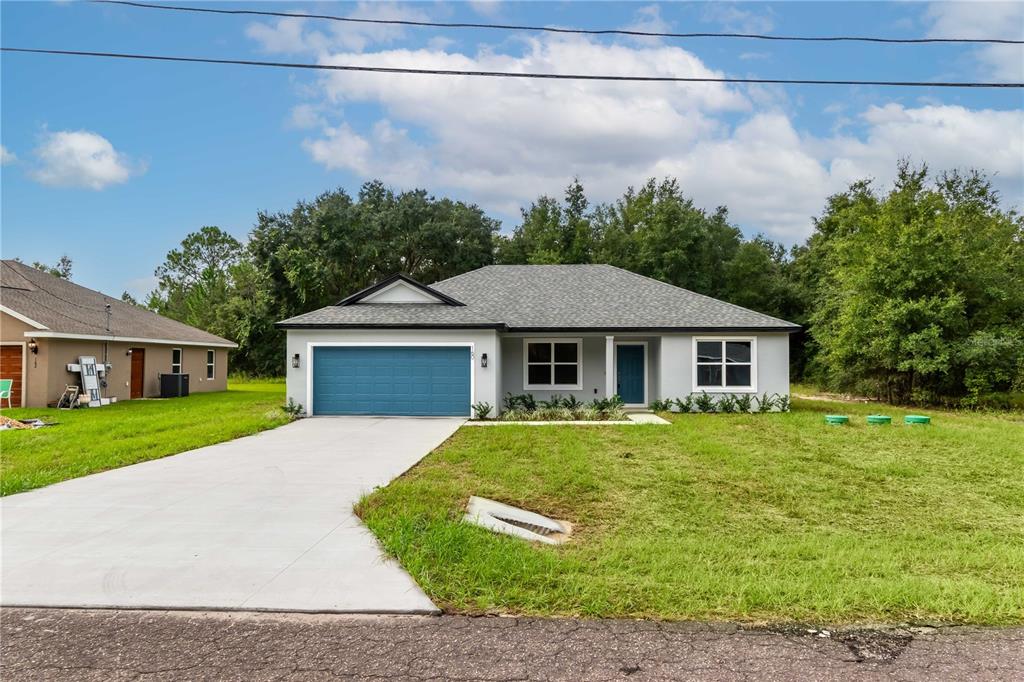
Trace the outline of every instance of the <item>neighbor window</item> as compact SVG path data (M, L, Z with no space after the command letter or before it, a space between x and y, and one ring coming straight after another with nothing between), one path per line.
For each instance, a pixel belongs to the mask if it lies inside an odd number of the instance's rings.
M581 339L525 339L524 344L525 363L524 370L524 388L529 389L547 388L552 389L580 389L582 370L581 366L582 344Z
M211 349L207 349L206 378L209 379L214 379L215 375L215 351Z
M726 390L751 390L755 389L754 378L754 341L750 339L699 339L695 340L695 354L694 385L697 390L715 389Z
M172 349L171 373L181 373L182 365L182 350L179 348Z

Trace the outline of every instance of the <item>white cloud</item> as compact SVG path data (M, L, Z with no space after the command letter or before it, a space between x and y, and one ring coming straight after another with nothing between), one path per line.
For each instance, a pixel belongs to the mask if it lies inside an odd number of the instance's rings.
M131 161L128 157L117 151L107 139L97 133L82 130L50 132L45 133L41 143L34 152L39 164L30 173L32 177L42 184L61 187L82 187L98 190L110 185L126 182L131 176L144 172L144 167Z
M1024 112L996 111L933 104L835 108L847 123L823 138L799 131L779 100L758 89L712 84L613 83L345 73L333 73L318 80L320 119L302 144L314 161L328 169L348 171L364 179L377 178L404 188L421 186L479 203L487 210L510 216L541 193L556 194L575 176L582 180L592 201L608 201L649 177L678 176L683 190L705 208L727 205L734 219L749 231L762 230L789 243L805 237L829 194L841 190L852 180L871 175L882 184L891 180L900 157L929 162L933 169L976 167L997 173L997 185L1011 202L1020 202L1024 180ZM473 55L434 49L333 53L324 62L445 69L626 74L720 75L688 51L673 45L611 45L574 37L541 37L517 42L515 54L485 47ZM343 116L347 104L377 104L384 113L369 125Z
M999 39L1024 39L1024 2L938 2L930 5L926 14L926 20L930 25L928 37L992 38ZM977 66L979 76L988 80L1019 82L1024 80L1024 48L1019 45L987 45L975 49L972 54Z
M719 24L727 31L731 32L754 33L770 33L774 27L773 11L769 7L763 12L758 12L728 3L715 2L706 4L702 18L706 22Z
M322 115L320 106L308 103L304 103L294 106L291 110L288 125L293 128L304 129L314 128L321 125L326 126L326 122Z
M251 23L246 29L246 35L257 42L263 51L269 53L300 54L321 54L328 50L339 49L360 52L373 44L388 45L405 36L405 29L400 26L375 24L357 24L341 22L325 22L299 17L286 17L269 24L258 22ZM364 19L402 20L425 21L428 17L423 12L406 5L401 5L391 2L361 2L347 16Z
M626 30L656 33L663 33L670 32L673 24L661 17L660 6L656 5L643 6L637 10L631 23L623 27ZM632 39L642 44L659 44L663 39L656 36L634 36Z
M906 157L916 162L927 162L933 170L981 169L994 174L1007 199L1020 203L1024 191L1024 111L974 110L952 105L929 105L913 108L891 103L884 106L871 106L860 117L868 125L866 134L861 137L842 137L829 141L832 174L840 181L847 182L867 175L887 182L894 176L893 156Z
M7 165L13 163L17 161L17 157L14 153L9 151L4 145L0 145L0 165Z
M469 5L473 11L482 16L489 17L494 17L500 14L502 10L502 4L501 0L469 0Z

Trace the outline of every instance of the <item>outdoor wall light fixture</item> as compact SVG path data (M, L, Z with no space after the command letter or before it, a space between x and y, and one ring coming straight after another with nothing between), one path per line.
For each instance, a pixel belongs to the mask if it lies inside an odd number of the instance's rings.
M481 354L481 367L486 368L488 365L488 358L486 353Z
M38 354L38 342L34 339L30 339L27 345L29 351L33 354Z
M300 368L300 355L297 353L292 356L291 364L292 368Z
M126 352L126 356L131 356L133 353L133 349L129 348Z

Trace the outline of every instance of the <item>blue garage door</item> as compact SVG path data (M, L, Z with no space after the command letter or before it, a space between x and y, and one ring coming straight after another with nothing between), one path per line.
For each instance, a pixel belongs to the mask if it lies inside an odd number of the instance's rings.
M313 413L317 415L401 415L424 416L468 416L470 412L470 351L468 347L315 347L313 357Z

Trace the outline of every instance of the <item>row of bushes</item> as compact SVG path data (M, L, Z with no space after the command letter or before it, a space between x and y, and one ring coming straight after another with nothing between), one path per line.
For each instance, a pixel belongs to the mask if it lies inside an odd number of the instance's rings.
M624 403L620 397L616 395L606 398L601 398L585 403L572 396L562 397L556 394L547 400L536 400L532 394L517 394L507 393L504 399L504 410L498 419L505 421L611 421L625 419ZM494 407L488 403L480 402L472 405L475 418L481 420L489 418Z
M746 394L724 394L716 397L703 391L699 394L692 394L683 398L656 400L650 404L650 409L656 412L665 412L674 411L682 413L698 412L703 413L751 413L756 412L765 413L773 411L790 411L790 397L786 395L765 393L761 396Z

